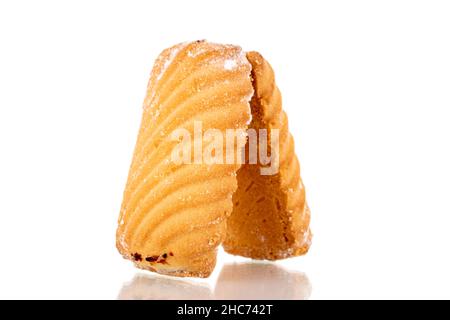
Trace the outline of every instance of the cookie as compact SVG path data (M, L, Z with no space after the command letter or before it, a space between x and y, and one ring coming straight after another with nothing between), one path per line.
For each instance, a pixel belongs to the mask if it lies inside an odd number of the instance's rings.
M157 59L151 74L144 103L142 119L124 194L116 237L117 249L127 259L132 260L137 267L163 274L177 276L207 277L215 267L217 248L221 243L228 253L258 259L276 260L306 254L312 241L309 227L310 215L300 174L299 162L295 154L293 138L289 132L286 113L282 109L280 92L276 85L272 68L258 52L245 53L237 46L196 41L177 45L163 51ZM228 144L228 133L231 129L236 131L236 144ZM266 133L267 143L253 143L253 137L260 138L261 131ZM187 139L190 144L180 144Z
M247 57L252 66L252 76L255 93L251 100L252 120L249 126L257 131L265 128L269 141L271 131L278 130L279 147L273 150L269 149L272 144L268 143L268 154L278 152L279 156L271 158L279 159L279 170L277 174L269 175L261 175L261 163L251 164L247 161L237 172L238 188L233 197L233 212L227 221L227 235L223 247L228 253L258 259L276 260L304 254L308 251L311 241L311 233L309 228L310 214L305 198L305 189L301 179L299 162L295 154L293 137L289 132L287 115L282 109L282 104L280 91L276 85L273 71L269 63L257 52L249 52Z
M226 233L226 219L232 212L232 195L237 187L236 172L241 164L215 164L195 163L195 152L191 153L192 164L174 162L172 153L179 142L173 140L172 133L179 129L185 130L190 136L195 137L195 122L202 124L203 130L214 129L224 131L228 128L245 130L251 118L249 102L254 90L250 79L251 66L240 47L199 41L177 45L162 52L158 58L152 71L144 104L143 116L124 194L116 237L117 248L124 257L133 261L137 267L168 275L206 277L211 273L215 265L217 248L224 240Z

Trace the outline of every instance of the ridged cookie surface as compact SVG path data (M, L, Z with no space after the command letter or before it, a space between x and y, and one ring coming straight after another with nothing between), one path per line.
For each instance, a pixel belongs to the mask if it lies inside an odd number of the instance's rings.
M230 253L256 259L276 260L304 254L308 251L311 241L311 233L309 228L310 214L305 198L305 190L300 175L300 168L298 160L295 154L293 137L289 132L286 113L282 109L281 94L275 82L274 72L268 62L258 52L251 52L246 55L252 66L252 76L255 93L251 101L251 108L253 117L249 127L256 130L265 129L268 133L268 154L278 153L278 157L271 157L274 159L279 158L279 170L277 174L271 175L261 175L261 163L253 164L247 162L241 167L237 174L238 188L233 197L234 206L232 214L228 220L227 236L224 245L225 250ZM270 135L273 130L278 130L279 135L279 148L271 149Z
M202 41L177 45L162 52L158 58L152 71L145 100L142 120L122 204L117 233L117 247L124 257L133 261L137 267L169 275L206 277L211 273L215 265L217 247L222 243L226 234L226 219L232 212L232 195L237 188L236 173L240 164L185 164L172 161L172 152L179 141L172 140L171 133L177 129L185 129L193 139L195 122L201 122L203 131L212 128L224 131L228 128L245 129L251 117L249 103L253 90L250 78L251 66L242 50L236 46L214 44Z

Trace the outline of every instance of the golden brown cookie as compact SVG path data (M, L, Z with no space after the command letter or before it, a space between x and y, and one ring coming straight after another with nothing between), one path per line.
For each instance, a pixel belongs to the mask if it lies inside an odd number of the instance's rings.
M268 143L268 153L279 152L279 172L274 175L261 175L261 164L244 164L237 173L238 188L233 197L233 213L227 221L228 226L226 239L223 245L226 251L232 254L258 259L276 260L304 254L308 251L311 241L311 233L309 228L310 214L305 198L305 190L300 175L300 168L298 160L295 154L293 138L288 129L288 122L286 114L282 109L281 94L275 82L274 73L268 62L258 52L251 52L246 55L252 66L252 76L255 92L251 101L252 121L248 127L257 130L266 129L270 141L270 132L275 129L279 129L279 150L270 150L271 143Z
M116 237L117 248L124 257L133 261L137 267L168 275L207 277L215 266L217 248L222 242L227 252L257 259L275 260L303 254L308 251L311 240L309 225L310 216L300 175L299 164L294 152L293 139L288 130L287 117L281 107L281 95L275 83L273 70L260 54L253 52L245 54L240 47L198 41L177 45L162 52L155 63L148 86L141 125L125 190ZM205 137L196 135L198 122L202 124L201 133L211 129L225 134L227 129L267 131L269 139L267 150L277 171L270 175L260 174L266 165L247 161L244 165L237 161L226 164L207 163L196 156L195 145ZM180 141L174 140L172 133L182 128L193 140L187 162L173 162L173 153ZM220 153L237 155L241 150L241 146L224 144ZM279 147L271 148L273 131L279 133ZM242 147L248 152L251 146L244 136ZM202 141L207 151L213 141Z
M144 104L144 111L123 200L117 233L117 248L124 257L133 261L137 267L169 275L207 277L215 266L217 248L224 240L226 233L226 219L232 212L232 195L237 188L236 173L240 165L236 163L218 165L174 163L171 159L171 154L178 142L172 140L171 133L178 128L186 129L193 138L195 122L201 122L204 130L213 128L224 131L228 128L245 129L251 117L249 103L253 90L250 78L251 67L240 47L215 44L201 41L177 45L164 51L157 60L152 71Z

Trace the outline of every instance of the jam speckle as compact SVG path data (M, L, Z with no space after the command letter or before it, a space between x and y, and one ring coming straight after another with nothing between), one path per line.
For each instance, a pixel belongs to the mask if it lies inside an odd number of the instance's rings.
M142 261L142 257L141 254L137 253L133 253L135 254L132 254L133 259L136 261Z
M150 257L146 257L145 260L148 262L156 262L158 260L159 256L148 256Z
M169 254L170 256L174 256L173 252L170 252Z
M165 264L169 264L168 263L166 259L167 259L169 255L172 256L173 256L173 253L171 252L169 253L163 253L163 254L158 256L158 255L149 256L144 259L147 261L147 262Z

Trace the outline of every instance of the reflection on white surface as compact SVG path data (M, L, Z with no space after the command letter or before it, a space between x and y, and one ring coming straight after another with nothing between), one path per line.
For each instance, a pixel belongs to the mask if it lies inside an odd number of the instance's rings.
M143 300L155 300L159 299L166 300L203 300L216 299L229 300L233 299L240 300L246 299L251 300L273 299L300 300L308 299L311 294L312 288L308 277L303 273L286 269L278 265L271 263L238 263L234 264L226 264L221 271L213 292L208 285L175 278L169 278L156 275L149 275L137 274L131 282L124 285L117 299L126 300L134 299Z
M166 278L155 275L149 275L137 274L130 283L126 283L121 290L118 297L119 300L208 300L213 299L211 290L208 286L200 284L177 279Z
M226 264L221 271L215 290L215 295L216 299L259 300L265 299L274 300L284 299L289 300L303 300L308 299L311 293L312 289L310 282L306 274L296 271L292 271L272 263L241 263L237 264Z

